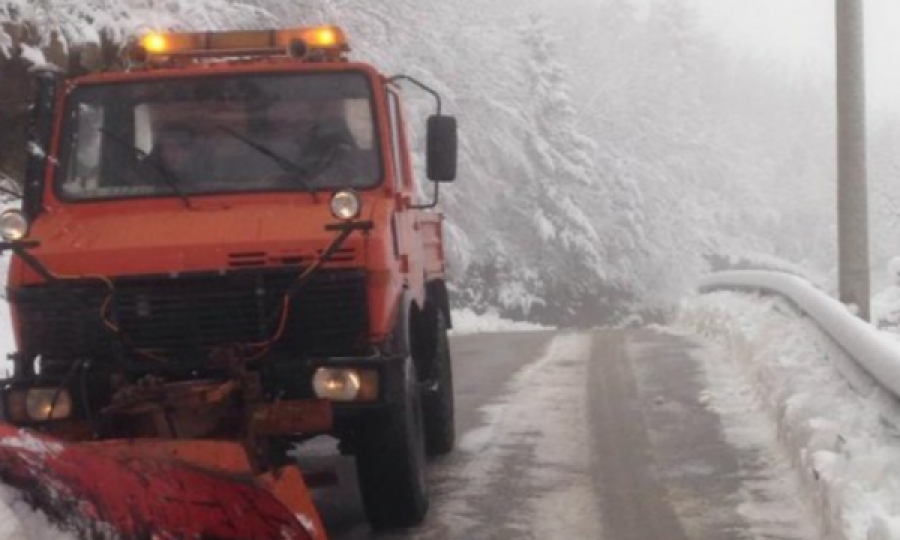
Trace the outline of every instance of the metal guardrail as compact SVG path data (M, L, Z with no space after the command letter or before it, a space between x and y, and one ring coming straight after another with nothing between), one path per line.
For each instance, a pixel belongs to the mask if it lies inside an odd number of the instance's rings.
M781 295L789 300L812 319L864 369L882 385L900 398L900 343L884 335L874 327L852 314L845 305L816 288L803 278L784 273L767 271L728 271L712 274L702 279L697 288L703 293L724 290L759 291Z

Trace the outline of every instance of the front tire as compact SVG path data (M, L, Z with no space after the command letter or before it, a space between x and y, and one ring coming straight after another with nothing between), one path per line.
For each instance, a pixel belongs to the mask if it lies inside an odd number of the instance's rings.
M403 368L403 393L383 411L366 420L362 428L356 456L356 464L361 494L369 523L376 530L417 526L423 520L429 505L426 476L425 440L423 430L422 402L412 358L406 357Z
M430 364L430 381L431 387L426 389L423 396L423 408L425 423L425 433L426 449L428 457L435 457L447 454L454 448L456 435L455 424L455 409L451 354L447 334L446 320L442 312L437 309L435 329L436 333L434 354Z

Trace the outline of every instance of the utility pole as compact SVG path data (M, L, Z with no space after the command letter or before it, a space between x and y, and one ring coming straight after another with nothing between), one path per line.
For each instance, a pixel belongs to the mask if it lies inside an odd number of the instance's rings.
M870 304L866 156L863 0L835 0L837 99L838 228L839 282L841 302L858 306L860 318L870 320Z

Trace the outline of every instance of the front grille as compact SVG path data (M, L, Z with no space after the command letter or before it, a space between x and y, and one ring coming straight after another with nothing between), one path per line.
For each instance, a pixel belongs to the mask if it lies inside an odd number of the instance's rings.
M8 297L16 312L22 332L21 351L28 356L41 355L45 357L83 357L95 352L106 358L111 352L109 338L98 316L108 288L101 282L70 282L72 286L50 285L33 286L9 291Z
M171 357L203 357L212 349L222 345L259 342L271 336L277 325L277 314L285 292L301 269L272 271L251 270L217 274L117 278L108 308L109 317L121 330L133 346ZM101 282L79 281L65 285L78 299L54 286L47 285L27 287L10 293L24 330L23 352L57 358L89 357L103 358L112 356L116 342L101 326L99 314L109 289ZM318 272L293 300L284 334L278 346L298 352L326 355L353 355L364 349L368 335L368 317L365 273L360 270L330 270Z

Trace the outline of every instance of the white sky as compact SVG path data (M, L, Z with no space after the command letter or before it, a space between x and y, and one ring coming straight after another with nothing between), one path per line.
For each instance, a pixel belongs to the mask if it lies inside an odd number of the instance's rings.
M810 67L818 74L832 73L834 61L834 0L690 0L698 5L704 18L717 35L739 48L781 63L801 76L810 75ZM866 30L867 93L872 107L900 110L900 3L896 0L862 0L865 6ZM654 0L637 0L645 2Z

